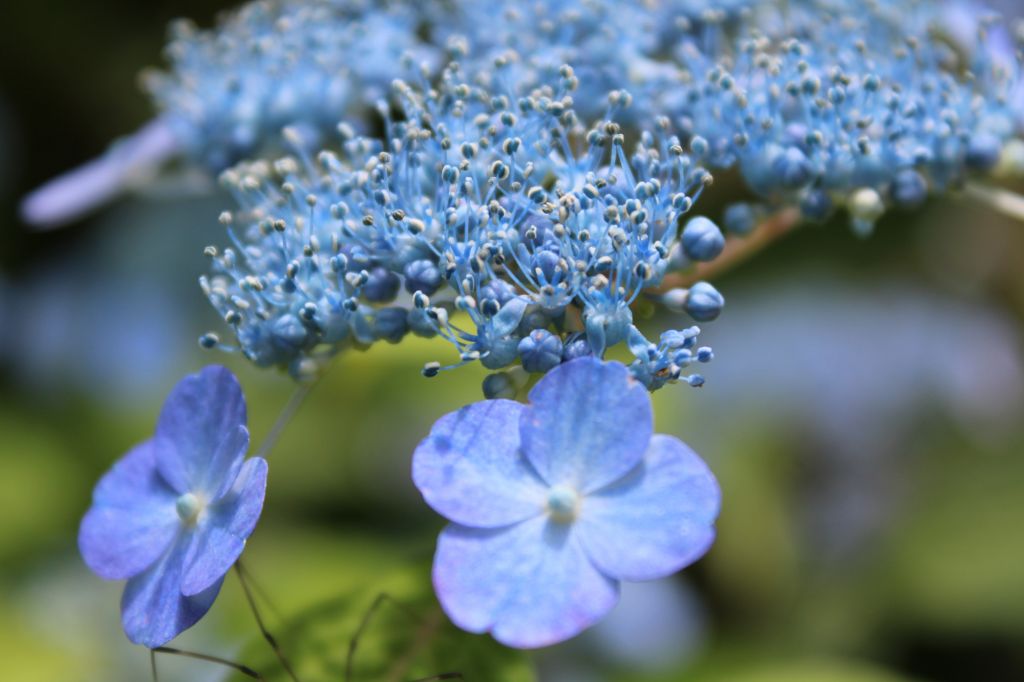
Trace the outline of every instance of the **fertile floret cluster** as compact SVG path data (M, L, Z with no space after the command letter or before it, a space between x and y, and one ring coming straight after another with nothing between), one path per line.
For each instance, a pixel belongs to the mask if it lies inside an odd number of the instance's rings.
M503 4L498 22L490 5L465 2L430 2L373 9L370 2L256 3L229 17L216 34L179 28L169 49L175 69L152 80L154 93L173 124L189 128L181 138L213 168L219 168L273 139L283 125L301 124L313 131L329 129L343 114L359 114L413 58L432 73L445 58L460 58L468 80L488 81L495 61L505 65L504 73L524 87L538 87L556 77L561 64L572 63L584 86L575 95L575 109L588 119L601 116L607 92L628 86L638 104L618 121L628 126L654 127L658 116L668 115L695 158L715 168L738 167L749 188L770 206L797 205L807 219L822 220L837 207L846 207L856 230L865 233L888 207L915 208L931 193L945 191L971 175L992 171L1009 141L1019 133L1012 95L1020 87L1019 67L1002 40L986 39L997 18L979 13L977 45L959 45L942 3L867 3L858 13L836 0L708 3L689 0L631 3L614 0L575 0L557 3L522 0ZM416 26L423 26L427 41L417 38ZM730 221L739 232L743 222Z
M394 82L395 111L386 111L386 142L356 136L342 124L342 151L242 165L222 175L243 210L221 216L235 245L222 251L210 246L214 275L201 281L206 294L234 331L243 352L258 365L285 365L298 377L316 371L319 361L346 346L399 341L408 333L446 338L459 350L459 364L478 361L494 371L518 364L529 373L544 373L568 358L603 354L623 341L636 357L632 374L651 389L682 379L699 386L702 377L682 374L687 365L712 359L710 348L696 348L698 328L663 334L658 344L649 343L634 325L630 306L643 292L657 287L668 270L716 258L725 244L720 230L709 219L695 218L680 232L680 221L712 177L691 161L665 119L641 136L630 155L614 114L630 104L628 92L611 93L606 118L587 128L575 116L571 94L579 81L570 66L560 68L557 82L522 92L508 73L497 65L489 88L465 83L458 62L446 67L436 88ZM715 319L724 301L711 285L702 283L657 296L669 306L701 321ZM487 394L500 396L509 386L508 378L500 374L484 383ZM215 335L206 335L203 345L218 346ZM424 373L434 375L442 368L432 362Z
M888 207L917 208L931 192L940 192L962 183L970 175L993 171L1009 141L1019 132L1012 97L1019 82L1018 65L983 47L990 20L979 22L979 48L971 54L957 54L954 43L934 32L942 27L939 7L900 8L868 3L862 12L851 13L845 3L797 2L788 15L759 7L758 19L735 29L712 21L706 27L718 49L708 50L709 39L682 41L673 48L683 85L667 89L655 108L678 121L695 157L714 168L737 166L749 187L770 204L799 205L805 218L821 221L837 206L846 206L856 230L865 233ZM750 228L749 211L738 210L727 224L739 231Z
M417 19L415 13L389 8L371 0L327 0L275 3L259 0L223 17L217 31L199 31L187 20L174 23L166 53L173 67L167 72L150 72L144 81L185 153L217 172L279 139L280 130L288 124L315 136L333 127L343 116L358 114L386 91L404 58L437 62L437 55L416 37Z
M150 74L145 83L163 114L134 136L114 146L104 158L52 183L27 199L23 212L32 223L59 223L117 193L171 156L183 155L215 172L276 146L283 126L292 126L310 145L344 118L360 133L372 130L374 103L388 92L390 81L414 67L434 79L451 60L460 61L466 82L500 91L509 85L489 81L498 76L529 90L557 80L561 64L572 64L581 80L573 106L586 121L602 117L608 92L628 88L637 105L616 119L631 132L653 127L666 115L692 157L714 169L736 167L768 210L797 205L806 219L819 220L846 207L858 232L866 232L889 207L911 208L975 175L985 176L1010 157L1024 173L1024 144L1020 139L1020 68L1013 36L998 20L978 9L955 15L947 3L871 1L855 6L840 0L732 0L712 3L701 0L508 0L499 6L461 0L281 0L259 0L223 17L215 30L198 30L184 21L175 25L167 51L171 69ZM726 223L736 233L749 229L764 207L746 207ZM964 24L975 24L977 39L964 38Z

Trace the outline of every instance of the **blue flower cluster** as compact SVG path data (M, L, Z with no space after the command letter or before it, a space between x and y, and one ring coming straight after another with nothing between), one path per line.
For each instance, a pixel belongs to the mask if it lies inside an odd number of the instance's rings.
M389 9L371 0L319 0L315 2L253 2L224 17L215 31L201 31L185 20L171 26L171 40L165 51L172 69L146 73L143 81L186 154L216 172L277 142L283 126L297 126L314 140L344 117L365 118L362 111L384 93L405 59L437 64L440 55L417 38L417 15L397 6Z
M901 3L868 3L854 12L843 2L793 3L788 14L760 6L756 21L745 22L738 31L714 22L707 27L719 49L707 50L708 40L679 42L673 50L684 82L680 88L667 88L655 108L679 121L696 159L714 168L737 166L749 188L771 205L798 205L806 219L823 220L837 207L846 207L855 230L865 234L888 207L916 208L932 193L959 186L969 175L992 172L1010 141L1020 134L1012 95L1020 82L1019 67L984 48L958 55L949 41L934 33L942 28L939 4L908 7ZM740 233L751 228L750 211L737 208L726 224ZM980 22L979 46L994 18Z
M491 76L492 88L467 84L457 61L447 66L436 87L394 82L395 112L387 112L386 142L358 136L342 123L343 150L309 157L298 144L296 157L240 165L221 176L242 209L221 215L234 245L223 250L209 247L214 273L201 280L205 293L234 331L242 351L256 364L286 366L297 377L316 372L320 361L346 346L364 347L378 341L398 342L409 332L428 337L439 334L457 348L461 364L477 360L493 371L518 363L528 372L544 373L566 359L603 353L623 341L634 354L633 374L652 390L681 379L698 386L703 378L682 373L690 363L710 361L711 349L696 347L698 328L665 333L657 344L649 343L634 325L630 306L642 292L659 286L666 271L715 258L725 245L721 231L707 218L693 218L680 233L679 224L712 177L690 160L664 118L627 153L625 136L613 116L631 102L628 92L615 91L608 97L608 117L587 128L575 116L571 93L579 82L571 67L563 66L554 85L520 89L500 62ZM724 298L708 283L658 295L671 308L702 322L716 318ZM488 395L500 395L510 383L500 375L484 384ZM201 340L206 347L222 345L212 333ZM433 362L424 373L436 374L441 366Z
M372 128L374 102L387 94L390 81L413 67L434 78L451 59L460 60L467 80L496 90L493 64L522 87L540 87L556 78L562 64L573 64L583 86L575 93L575 108L587 121L601 117L609 91L628 88L638 104L617 120L632 131L655 126L659 116L668 116L693 157L713 168L737 167L749 186L770 208L796 204L807 219L818 220L845 206L857 231L867 232L888 207L913 208L971 175L991 173L1007 150L1019 150L1020 115L1013 111L1022 87L1007 32L997 31L1001 40L984 39L998 22L978 8L973 14L980 38L968 46L948 36L959 32L940 3L874 2L861 6L838 0L753 1L666 0L638 3L615 0L509 0L498 11L485 3L433 1L380 3L369 0L290 0L278 3L256 1L223 18L215 30L200 31L184 21L175 25L167 51L171 69L151 72L144 81L162 113L157 121L114 148L103 160L57 181L25 203L25 216L36 223L58 222L112 195L169 156L181 154L215 172L276 146L282 126L290 126L312 146L343 117L362 133ZM749 222L730 221L736 232L749 229Z
M871 3L851 13L849 3L827 0L709 3L692 0L634 3L609 0L538 2L506 2L499 22L493 21L493 8L479 3L423 3L414 11L374 10L365 2L287 3L276 10L257 2L228 19L216 34L179 30L170 48L175 70L153 81L156 99L176 123L190 126L183 139L215 169L273 139L283 124L302 124L321 131L373 101L411 55L432 69L445 57L435 45L462 59L467 73L486 79L495 60L505 62L518 83L535 87L551 80L563 63L573 64L584 86L575 96L575 107L585 118L600 116L607 92L627 86L639 104L621 122L653 127L658 115L669 115L698 160L718 168L737 166L751 190L770 205L799 205L805 218L822 221L837 207L846 207L855 230L866 233L887 207L916 208L932 193L945 191L971 174L993 171L1008 143L1020 134L1013 95L1020 85L1019 67L983 40L998 18L978 12L979 47L958 45L942 35L954 30L939 3ZM417 23L428 27L429 40L420 42L415 33ZM735 230L747 229L742 222L729 221Z

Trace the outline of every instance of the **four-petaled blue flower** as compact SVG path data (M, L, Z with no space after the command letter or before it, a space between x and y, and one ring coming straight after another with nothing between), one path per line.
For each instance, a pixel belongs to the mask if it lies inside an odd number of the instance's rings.
M228 571L240 555L263 507L268 463L259 456L244 460L249 443L244 396L236 378L225 367L211 366L180 381L166 400L153 438L135 447L109 470L95 487L92 506L81 523L78 546L87 565L104 579L128 579L121 606L124 630L131 641L150 647L161 646L198 621L210 608Z
M456 625L475 633L488 632L507 646L529 648L549 645L573 637L603 617L616 604L619 580L638 581L666 577L698 559L712 545L721 492L704 462L677 438L653 433L653 416L649 394L622 364L585 357L563 363L546 375L530 392L530 405L499 399L477 402L441 418L413 455L413 478L428 504L451 521L439 537L433 570L434 586L443 608Z

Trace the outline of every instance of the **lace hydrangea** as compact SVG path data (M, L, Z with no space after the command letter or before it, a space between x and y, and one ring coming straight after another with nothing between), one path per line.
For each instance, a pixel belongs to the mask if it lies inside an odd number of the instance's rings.
M322 152L315 160L304 155L240 166L222 176L243 210L222 215L234 245L226 249L208 248L215 273L201 281L209 299L234 330L241 350L258 365L284 365L299 377L315 371L319 360L345 347L399 341L408 333L442 336L458 349L460 363L476 361L496 370L518 363L529 372L545 372L563 359L586 354L603 355L607 348L627 341L639 354L636 376L652 389L682 378L697 386L703 379L682 374L691 361L710 361L710 352L692 353L698 330L691 327L660 346L642 343L629 306L645 291L658 287L666 271L717 257L723 244L720 230L705 218L688 223L680 238L679 223L712 178L689 159L664 118L627 155L625 136L613 116L630 102L628 92L610 94L607 117L586 129L575 115L571 93L579 82L572 68L563 65L556 83L523 92L511 85L489 89L464 82L458 62L447 67L435 89L397 81L393 87L399 110L388 117L386 143L356 136L343 124L343 153ZM672 291L663 300L703 321L716 317L724 300L708 283ZM491 82L513 82L499 63ZM204 346L217 346L220 340L213 334L203 337ZM435 374L441 365L429 365L426 374Z
M115 145L107 156L60 179L25 200L24 215L33 223L59 223L102 201L177 154L216 171L277 144L281 127L290 124L312 145L343 116L361 130L373 127L372 107L391 81L414 68L433 78L448 59L460 59L469 81L495 89L493 63L504 63L504 76L532 89L553 81L563 63L573 63L582 81L573 105L588 120L601 116L608 91L629 89L639 104L618 119L632 128L654 128L659 116L669 116L687 148L710 167L738 167L751 189L770 205L799 205L808 219L820 219L846 206L856 229L865 233L888 207L916 207L929 194L955 188L965 176L990 174L1002 154L1020 155L1020 69L1012 36L980 8L964 12L979 31L979 39L966 42L946 3L869 3L855 9L840 0L798 0L793 2L666 0L638 3L621 0L512 0L495 9L482 3L444 1L376 3L369 0L257 1L223 17L215 29L200 31L184 21L175 25L167 51L171 69L149 74L145 81L162 114L137 134Z
M748 186L769 204L798 204L807 219L822 220L837 207L846 207L856 231L866 233L888 207L915 208L929 195L957 186L970 176L992 172L1008 144L1019 134L1012 98L1020 80L1019 67L984 47L957 54L940 34L942 17L937 8L870 3L853 13L845 3L805 2L783 13L765 2L739 30L715 21L707 26L718 48L708 51L709 38L681 42L673 49L683 83L668 89L654 108L680 121L696 159L713 167L737 166ZM980 22L981 39L992 20Z
M701 459L678 439L653 433L650 397L622 365L584 357L560 365L542 378L530 393L530 405L499 399L475 403L441 418L413 454L413 479L429 505L452 522L440 534L433 569L434 586L441 604L455 624L472 632L488 632L507 646L528 648L545 646L573 637L599 620L616 604L619 581L651 580L669 575L699 559L712 544L720 496L716 481Z

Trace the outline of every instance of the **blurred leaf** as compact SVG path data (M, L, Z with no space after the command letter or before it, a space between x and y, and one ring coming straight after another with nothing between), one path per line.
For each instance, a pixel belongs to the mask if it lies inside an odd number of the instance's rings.
M1019 540L1024 523L1024 497L1021 493L1021 482L1024 478L1024 459L1018 456L994 456L954 445L948 452L934 452L909 507L889 536L886 553L872 582L881 592L878 599L885 607L888 622L895 620L904 625L958 631L1003 629L1018 636L1024 627L1024 544Z
M707 571L720 593L729 600L730 606L753 621L770 619L773 628L778 627L773 612L790 604L799 587L799 547L794 520L793 497L793 459L785 450L786 444L783 439L766 437L771 432L745 430L731 434L724 434L719 452L724 453L713 466L722 490L722 510L717 523L717 538L705 561Z
M0 446L0 459L3 463L3 474L0 478L0 526L0 557L7 562L55 543L68 523L80 513L80 499L88 494L89 484L83 484L80 465L70 454L67 447L53 431L46 430L38 424L10 413L0 412L0 432L3 436Z
M880 668L851 660L801 660L799 661L761 661L745 666L731 667L727 670L702 676L697 675L690 678L695 682L907 682L911 679Z
M352 660L352 682L401 682L445 672L461 672L467 680L506 680L510 682L529 682L535 678L524 653L502 647L489 637L464 633L449 623L431 593L429 582L422 581L423 570L396 573L371 588L356 586L305 610L289 620L285 628L274 634L303 682L345 681L348 653L356 634ZM288 682L289 678L262 638L256 638L243 651L241 658L265 675L269 682ZM237 675L231 679L241 681L245 677Z

